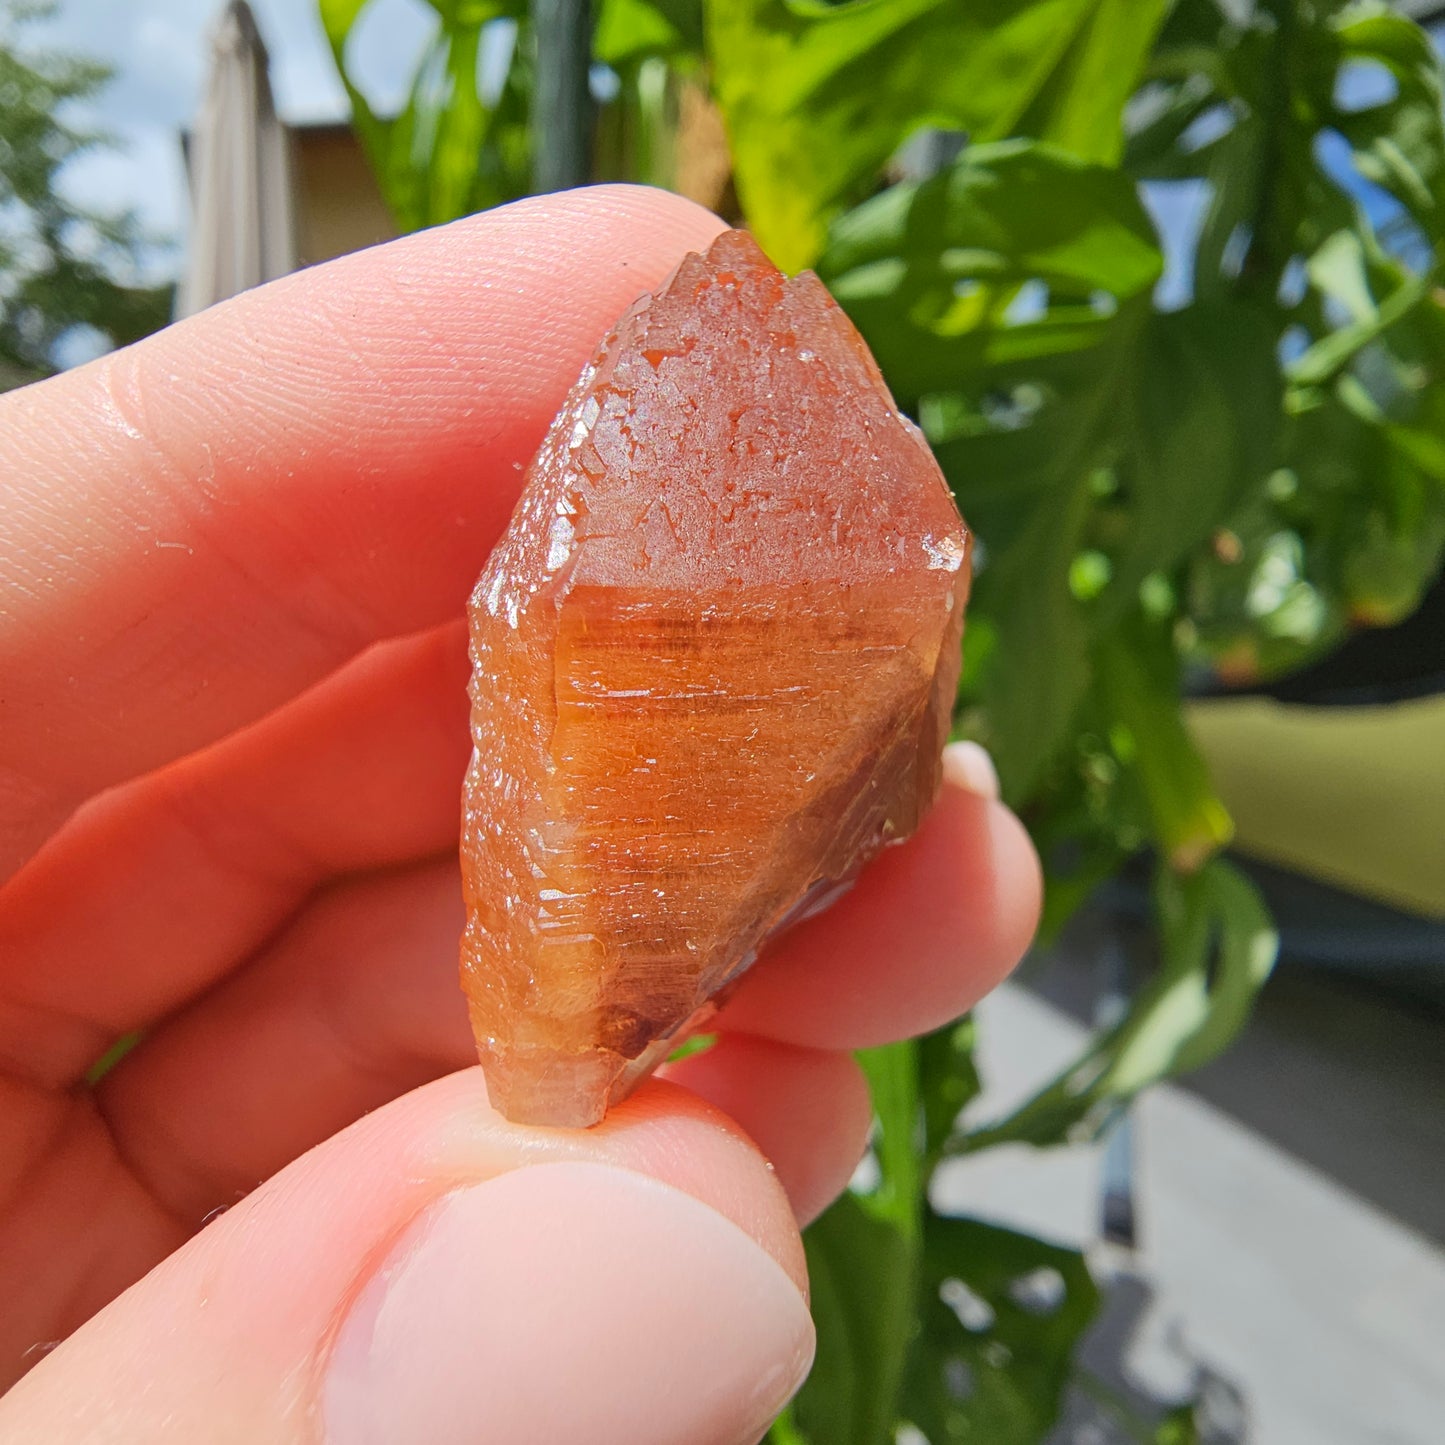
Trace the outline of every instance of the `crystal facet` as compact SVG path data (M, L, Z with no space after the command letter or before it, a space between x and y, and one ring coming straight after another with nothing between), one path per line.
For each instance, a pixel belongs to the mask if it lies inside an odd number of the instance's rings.
M588 1126L663 1059L780 927L829 903L882 846L911 834L935 796L957 674L970 542L940 472L917 430L899 414L863 341L814 275L784 279L746 234L729 231L623 316L571 392L532 465L517 509L470 601L474 752L464 792L463 867L468 919L462 946L462 978L493 1104L516 1122Z

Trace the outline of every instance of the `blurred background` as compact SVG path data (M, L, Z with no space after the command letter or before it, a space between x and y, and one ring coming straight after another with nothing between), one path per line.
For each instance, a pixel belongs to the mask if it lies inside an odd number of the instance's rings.
M1445 149L1438 58L1445 4L1317 0L713 0L539 0L530 6L474 0L71 0L51 6L0 0L0 389L41 379L268 278L531 192L612 176L667 184L750 226L783 266L815 266L870 340L901 403L924 427L981 543L957 727L990 745L1050 875L1045 936L1019 976L960 1028L870 1061L880 1130L851 1197L810 1236L822 1344L814 1383L772 1438L787 1443L1118 1441L1432 1445L1445 1438L1445 595L1438 573L1445 534Z

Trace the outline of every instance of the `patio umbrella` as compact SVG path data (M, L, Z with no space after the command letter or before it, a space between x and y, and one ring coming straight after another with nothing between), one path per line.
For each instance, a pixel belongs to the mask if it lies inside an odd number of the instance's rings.
M186 316L248 288L290 272L295 266L294 203L288 135L276 114L268 77L268 55L247 0L229 0L214 29L210 76L189 149L192 213L189 263L177 292L177 316Z

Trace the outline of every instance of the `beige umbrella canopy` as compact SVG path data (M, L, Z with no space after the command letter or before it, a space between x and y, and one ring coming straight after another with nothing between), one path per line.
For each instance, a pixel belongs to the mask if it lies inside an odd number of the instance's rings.
M210 76L189 150L192 208L189 264L177 292L177 316L186 316L248 288L292 271L296 263L294 205L288 135L276 114L268 77L268 55L247 0L229 0L214 29Z

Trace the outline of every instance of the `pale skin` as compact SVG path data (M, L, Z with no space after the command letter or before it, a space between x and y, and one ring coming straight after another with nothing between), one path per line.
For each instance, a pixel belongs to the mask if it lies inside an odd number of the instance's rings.
M848 1051L930 1030L968 1008L1018 961L1038 918L1038 864L977 752L953 755L942 802L917 838L883 856L839 905L780 940L725 1009L718 1046L676 1066L587 1133L510 1126L488 1108L456 982L458 793L467 745L464 599L514 504L524 467L568 386L615 315L721 227L710 214L655 191L605 188L526 203L308 271L219 307L132 349L0 400L0 1245L0 1437L9 1442L549 1442L566 1445L748 1445L806 1372L813 1346L799 1229L845 1187L870 1123L865 1087ZM94 1087L86 1075L118 1037L139 1030L143 1041Z

